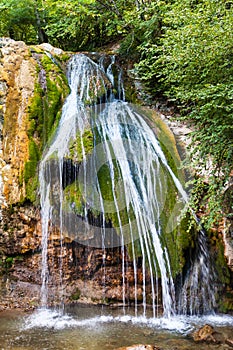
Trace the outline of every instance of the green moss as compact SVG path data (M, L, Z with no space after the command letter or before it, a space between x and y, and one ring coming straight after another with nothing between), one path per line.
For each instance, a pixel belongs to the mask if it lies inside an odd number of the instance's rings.
M37 53L40 54L44 53L44 50L41 48L37 46L33 45L30 47L31 52Z
M120 169L119 169L117 161L113 159L114 185L114 195L113 193L112 182L110 170L108 164L104 164L99 170L97 174L100 188L103 200L105 215L106 220L112 223L113 226L120 235L120 228L124 227L123 228L123 232L125 239L130 233L128 225L129 223L129 218L131 221L135 219L134 213L131 207L127 210L127 208L123 189L122 188L123 184L122 183Z
M128 79L127 76L125 80L124 78L124 85L125 99L126 101L134 104L139 105L142 103L138 98L137 90L136 89L134 83L131 79Z
M25 185L26 193L25 198L21 198L21 202L24 202L25 200L29 200L32 202L36 202L37 196L38 176L37 172L38 164L40 157L39 151L37 146L32 137L29 142L29 157L28 161L25 162L24 169L19 178L19 184L22 186L24 182Z
M75 292L71 295L70 299L74 301L78 301L76 300L80 299L81 293L81 291L77 288Z
M91 130L90 129L86 129L81 137L80 131L77 135L76 138L76 139L71 142L69 147L70 155L73 161L80 162L83 160L83 151L85 154L85 156L87 156L92 152L93 148L93 135Z
M12 256L7 256L7 257L0 259L0 275L8 274L10 270L14 263L14 257Z
M73 182L73 183L66 187L64 191L64 197L63 210L67 212L69 212L71 211L76 213L82 215L83 213L84 204L82 195L79 184L77 182Z
M99 170L97 174L101 192L103 200L106 201L110 201L112 204L114 200L114 198L112 190L112 181L109 166L106 164L104 164ZM115 185L119 177L119 173L118 169L116 165L116 161L113 160L115 167L114 165L114 169Z
M218 304L218 308L220 312L227 313L233 312L233 296L232 292L223 293L225 294L221 296L221 297Z
M35 177L30 178L26 185L26 197L25 199L30 201L30 202L35 204L35 205L39 204L38 189L39 183L39 179L37 175L33 176Z
M184 203L178 199L180 195L170 175L170 174L165 173L167 178L166 181L167 185L166 189L166 193L163 193L166 197L164 205L162 212L160 216L160 221L162 242L165 247L167 247L168 255L169 255L170 265L173 277L180 273L185 264L185 251L189 248L194 247L194 241L197 235L197 231L195 231L195 227L190 227L190 216L188 212L186 215L182 215L182 211L184 210Z
M27 183L31 177L35 176L38 162L40 158L40 154L38 148L38 147L33 139L31 138L29 142L29 160L26 162L24 170L24 181Z
M28 107L29 121L28 136L32 137L40 139L40 151L42 152L44 145L47 143L58 124L61 114L61 109L65 98L69 92L68 82L62 70L44 53L41 57L41 64L46 73L46 87L42 88L38 82L35 83L34 94ZM38 74L41 69L38 64Z
M6 263L9 267L12 266L13 262L14 262L14 258L12 257L7 257L5 261Z
M39 84L37 83L36 82L34 89L34 96L32 97L30 105L28 107L29 121L28 136L31 137L41 137L41 136L43 129L43 117L44 113L43 106L43 92Z
M37 171L38 167L38 163L41 157L45 145L50 140L58 125L61 115L61 110L65 97L68 95L69 91L67 80L61 68L56 65L44 52L38 49L38 53L40 54L41 64L46 73L46 87L39 84L39 79L35 84L34 93L28 107L28 118L29 124L27 133L29 138L29 158L25 165L23 173L20 176L20 182L21 184L25 183L26 187L26 198L35 203L37 196L38 176ZM39 76L41 67L38 63L37 70L38 77Z
M221 239L218 238L214 240L214 247L213 245L214 252L214 260L215 270L217 274L218 278L219 281L223 284L228 284L229 286L230 280L230 273L229 269L227 265L226 259L224 253L224 247L223 243ZM211 239L212 245L213 243L213 239Z
M64 53L58 55L54 55L54 56L56 59L57 60L60 62L65 63L70 59L73 54L73 53L64 52Z

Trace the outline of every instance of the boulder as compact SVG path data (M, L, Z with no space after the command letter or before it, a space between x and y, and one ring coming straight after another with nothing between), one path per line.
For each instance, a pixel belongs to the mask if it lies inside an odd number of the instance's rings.
M226 339L225 343L231 347L233 347L233 339Z
M193 336L193 340L196 342L202 342L213 343L217 344L221 342L220 338L219 337L219 333L215 332L214 328L211 326L207 324L202 327L194 332L192 336Z

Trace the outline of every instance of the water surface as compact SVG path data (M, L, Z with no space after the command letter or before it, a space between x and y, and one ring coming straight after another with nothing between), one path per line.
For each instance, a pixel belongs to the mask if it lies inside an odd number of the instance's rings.
M136 318L131 309L125 310L125 315L122 309L112 309L104 307L77 306L73 306L66 309L63 314L57 310L38 310L31 313L24 313L17 311L9 311L0 313L0 350L10 349L15 350L27 349L34 350L41 349L72 350L83 349L94 350L116 349L123 346L129 346L135 344L150 344L155 345L165 350L172 350L231 349L225 344L218 345L208 344L198 344L193 341L191 337L191 333L202 325L207 323L213 325L216 331L220 332L224 338L232 338L233 330L233 317L228 315L208 316L199 318L197 317L185 317L177 316L169 319L163 318L155 318L139 316Z

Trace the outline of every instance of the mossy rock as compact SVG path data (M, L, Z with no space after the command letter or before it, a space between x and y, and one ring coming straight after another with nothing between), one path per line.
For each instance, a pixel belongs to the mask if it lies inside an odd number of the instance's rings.
M91 130L90 129L86 129L82 135L79 131L77 134L76 139L71 141L70 143L69 150L69 154L73 162L82 162L84 157L88 156L92 151L94 146L93 143L93 134Z
M82 84L85 82L81 81L77 88L77 92L81 97L81 99L85 106L93 106L101 102L104 103L107 101L107 98L110 93L112 88L113 88L112 84L108 78L97 66L94 62L90 60L85 58L86 75L86 85Z
M214 240L213 233L210 238L210 242L212 243L211 250L213 257L213 265L214 265L217 276L216 276L219 281L222 285L226 285L225 284L229 285L231 278L231 273L226 260L224 253L224 245L221 237L216 236Z
M53 134L57 128L61 115L61 110L65 99L69 92L68 82L62 69L54 63L53 59L49 57L38 47L36 51L40 60L40 64L37 65L37 71L38 77L35 84L34 90L34 94L29 102L28 109L28 128L27 132L29 139L29 158L25 163L24 169L20 176L20 182L21 184L25 183L26 192L25 197L20 201L29 200L34 203L35 203L37 199L38 175L38 163L42 155L44 147L52 137ZM45 81L42 83L46 85L41 86L39 82L39 75L43 68L45 76Z
M76 301L80 299L81 293L81 291L77 288L75 292L70 296L70 298L72 301Z
M63 193L64 195L63 211L67 213L72 212L78 215L83 215L84 213L84 209L83 211L84 205L84 201L80 187L79 183L77 182L73 182L73 183L69 185L65 188Z

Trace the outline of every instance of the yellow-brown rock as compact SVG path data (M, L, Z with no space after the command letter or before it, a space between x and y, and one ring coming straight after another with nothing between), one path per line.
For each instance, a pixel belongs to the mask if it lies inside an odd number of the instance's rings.
M3 116L4 120L3 129L3 141L2 149L3 157L1 170L3 182L3 195L8 204L19 202L25 190L24 186L19 186L19 181L20 175L23 171L25 163L28 159L29 155L29 141L27 133L28 125L28 114L27 110L29 102L34 92L36 68L36 64L30 53L29 48L22 42L17 42L7 39L1 42L1 58L0 69L1 75L0 80L6 85L6 90L1 92L4 94L4 107Z
M215 332L213 327L207 324L206 324L198 330L193 333L193 337L194 341L199 342L210 342L217 343L217 341L214 336L214 334Z

